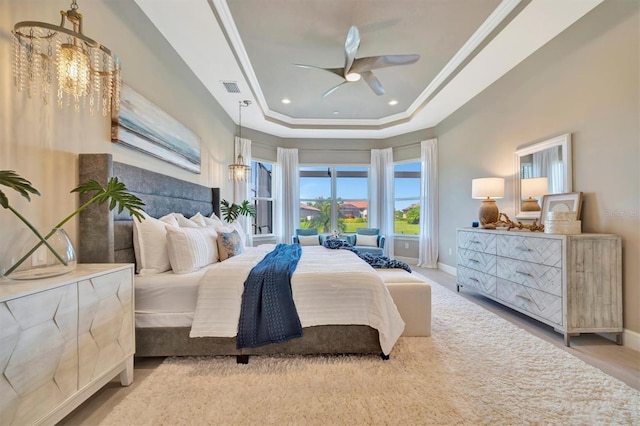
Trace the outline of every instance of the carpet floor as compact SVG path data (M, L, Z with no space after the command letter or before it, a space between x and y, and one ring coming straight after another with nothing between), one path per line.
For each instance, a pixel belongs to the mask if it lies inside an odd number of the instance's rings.
M433 332L430 338L401 338L394 348L389 361L383 361L377 356L278 356L252 357L248 365L236 365L234 357L168 358L131 393L113 409L101 424L107 425L158 424L168 425L235 424L358 425L362 424L415 425L423 424L496 425L530 424L577 425L640 425L640 392L433 282Z

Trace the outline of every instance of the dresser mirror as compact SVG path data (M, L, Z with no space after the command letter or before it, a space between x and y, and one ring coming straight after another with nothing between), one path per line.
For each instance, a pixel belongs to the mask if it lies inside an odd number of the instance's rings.
M523 208L524 201L522 197L529 194L523 194L523 179L547 177L547 194L567 193L572 191L571 148L571 134L565 134L521 148L515 151L514 160L514 180L515 218L520 219L537 219L543 223L544 218L540 218L540 210L532 211L528 208ZM540 206L544 194L540 193L537 198Z

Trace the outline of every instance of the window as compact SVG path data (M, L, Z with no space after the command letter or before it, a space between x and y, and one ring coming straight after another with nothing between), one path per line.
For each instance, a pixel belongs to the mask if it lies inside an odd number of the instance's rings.
M319 233L329 233L335 229L342 233L354 233L356 229L368 226L368 167L360 166L341 167L329 166L302 166L300 170L300 228L317 228Z
M264 162L251 161L251 182L250 193L254 206L256 214L253 220L253 235L269 234L273 233L273 203L272 180L272 172L273 164Z
M394 190L395 194L394 207L395 211L394 230L394 234L399 235L419 235L420 207L420 188L421 166L420 162L411 162L409 163L400 163L394 165Z

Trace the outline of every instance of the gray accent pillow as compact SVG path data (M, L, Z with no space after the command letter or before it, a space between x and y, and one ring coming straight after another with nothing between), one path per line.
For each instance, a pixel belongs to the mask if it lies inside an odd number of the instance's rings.
M242 240L238 232L235 230L231 232L220 232L217 237L218 253L220 261L223 261L229 258L242 253L244 250Z

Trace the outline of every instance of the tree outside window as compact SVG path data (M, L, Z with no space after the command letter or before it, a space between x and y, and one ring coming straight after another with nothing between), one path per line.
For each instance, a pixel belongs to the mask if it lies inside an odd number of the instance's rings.
M357 229L368 226L368 167L362 166L349 167L345 166L302 166L300 170L300 228L315 228L320 233L330 233L334 230L344 233L354 233Z
M421 166L420 162L408 162L404 163L399 163L394 165L394 188L395 196L394 205L395 211L394 230L394 234L399 235L418 235L421 210L420 201L420 188Z

